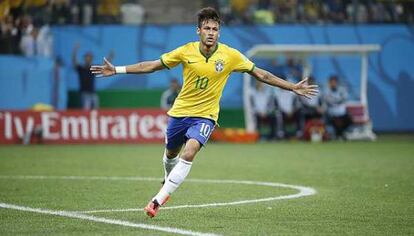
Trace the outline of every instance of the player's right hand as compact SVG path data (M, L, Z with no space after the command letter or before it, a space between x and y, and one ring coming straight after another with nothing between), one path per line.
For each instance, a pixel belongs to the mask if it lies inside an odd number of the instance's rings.
M303 96L309 99L311 99L312 96L316 96L319 92L318 85L313 85L315 84L309 85L308 82L308 78L306 78L295 84L292 90L292 91L301 96Z
M97 77L107 76L111 76L115 74L116 73L115 68L104 56L104 61L103 65L93 65L90 67L90 71Z

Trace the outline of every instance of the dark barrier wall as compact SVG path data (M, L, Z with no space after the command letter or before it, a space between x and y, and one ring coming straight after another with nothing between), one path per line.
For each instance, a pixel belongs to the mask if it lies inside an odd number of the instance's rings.
M337 26L331 25L324 26L279 25L275 26L229 27L223 26L220 41L244 52L256 44L270 43L289 44L380 44L383 50L379 53L372 54L369 59L369 109L375 131L414 131L414 110L412 109L414 100L414 65L414 31L410 27L402 25L364 25L360 26L344 25ZM118 26L58 27L54 28L55 53L63 59L67 83L69 90L76 90L78 86L77 74L71 69L71 52L77 41L81 44L78 60L82 60L82 55L88 51L92 51L95 57L93 62L101 64L101 58L107 55L112 49L115 53L114 64L130 64L143 60L150 60L157 59L161 54L188 42L198 40L194 26L182 25L172 26ZM319 84L324 87L329 75L337 74L348 88L353 99L358 99L359 93L359 80L360 60L356 57L335 58L330 56L321 58L313 58L314 74ZM173 77L181 78L181 66L171 70L165 70L149 75L120 75L112 79L99 79L96 86L100 90L107 89L119 91L125 89L152 89L159 90L167 87L169 79ZM235 73L230 78L222 98L221 107L228 109L240 109L242 105L242 75ZM14 73L2 72L1 77L2 88L5 78L10 79L9 75L18 76ZM2 98L0 106L10 108L9 104ZM271 69L268 64L257 63L261 66Z

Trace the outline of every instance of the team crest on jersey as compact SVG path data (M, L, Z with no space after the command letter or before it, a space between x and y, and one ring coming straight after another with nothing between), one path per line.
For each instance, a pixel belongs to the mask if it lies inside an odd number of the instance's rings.
M224 61L220 59L216 61L215 64L215 68L216 72L222 72L224 68Z

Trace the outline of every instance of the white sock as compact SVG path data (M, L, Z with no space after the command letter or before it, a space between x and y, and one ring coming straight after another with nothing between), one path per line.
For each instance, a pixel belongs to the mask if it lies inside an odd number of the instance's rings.
M193 162L189 162L182 159L179 159L179 161L170 173L167 178L164 185L163 186L159 192L152 200L156 199L158 203L162 204L168 196L172 194L180 185L184 180L189 173Z
M164 151L163 161L164 171L165 177L164 175L164 180L166 180L169 174L177 163L179 162L179 156L175 156L177 157L171 159L166 156L165 152Z

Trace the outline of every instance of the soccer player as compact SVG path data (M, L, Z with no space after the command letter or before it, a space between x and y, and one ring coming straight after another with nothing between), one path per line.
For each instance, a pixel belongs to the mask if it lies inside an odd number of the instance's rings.
M163 162L165 174L162 188L150 201L144 210L148 216L154 217L161 206L166 203L170 196L180 185L189 173L195 156L206 143L217 122L219 110L219 102L226 82L232 72L246 72L262 82L291 91L302 96L308 97L318 94L318 89L316 85L307 85L306 78L295 85L257 67L237 50L218 42L221 20L216 10L210 7L201 9L198 13L197 33L200 39L196 42L190 42L170 52L161 55L160 59L152 61L147 61L125 66L114 66L104 58L104 64L100 66L91 66L91 72L100 76L109 76L122 73L132 73L136 74L149 73L164 69L171 69L179 64L183 65L183 86L173 106L168 112L169 117L166 135L166 145L163 157Z

